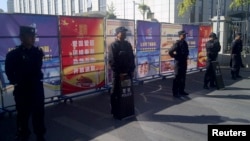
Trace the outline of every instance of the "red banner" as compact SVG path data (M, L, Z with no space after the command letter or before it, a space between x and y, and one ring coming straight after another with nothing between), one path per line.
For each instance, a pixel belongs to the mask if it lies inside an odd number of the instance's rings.
M198 49L198 68L204 68L206 65L206 59L207 61L206 53L206 49L205 45L206 43L209 39L209 35L212 31L212 27L210 26L200 26L199 29L199 42L198 46L199 44Z
M64 16L60 17L60 30L61 36L88 36L99 35L103 35L103 28L104 22L103 24L103 19L97 18L93 18L75 17Z
M62 70L63 74L62 79L62 94L70 94L101 87L104 86L105 82L104 74L105 70L104 59L104 37L103 33L104 26L103 28L104 23L103 19L97 18L70 17L65 16L60 18L60 23L61 43L62 65Z

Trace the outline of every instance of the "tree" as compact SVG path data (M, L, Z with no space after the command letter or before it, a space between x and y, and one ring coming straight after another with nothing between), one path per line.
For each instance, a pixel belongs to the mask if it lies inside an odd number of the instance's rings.
M146 12L151 13L150 7L147 5L143 3L141 4L139 4L138 8L140 11L143 17L143 21L145 18L145 16Z
M4 13L4 10L2 9L0 9L0 13Z
M106 16L108 19L116 19L117 16L115 14L115 10L116 10L112 1L109 7L108 5L108 10Z
M193 5L195 5L196 1L197 0L182 0L178 5L177 7L179 11L178 14L179 16L183 16L188 10L190 10ZM250 4L250 0L232 0L231 5L230 3L230 8L231 8L242 6L248 4Z
M249 4L250 4L250 0L233 0L231 4L230 3L230 8L235 8Z
M195 5L196 1L197 0L182 0L178 5L177 7L179 11L178 14L179 16L183 16L188 10L190 10L193 5Z

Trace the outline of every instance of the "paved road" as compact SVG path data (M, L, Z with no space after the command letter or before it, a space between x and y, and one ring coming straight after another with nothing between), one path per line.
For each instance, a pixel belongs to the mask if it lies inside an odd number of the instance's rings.
M186 88L190 95L179 99L173 98L171 92L172 78L168 78L164 80L156 80L140 85L135 86L135 102L136 116L122 121L114 120L110 114L109 101L109 94L105 93L86 96L78 99L74 99L73 103L63 103L47 106L46 109L47 141L207 141L207 125L212 124L250 124L250 75L250 71L246 69L241 72L245 79L231 80L229 68L222 69L224 81L226 88L223 90L206 90L202 89L204 72L198 72L187 75ZM11 117L8 116L0 118L0 141L11 141L14 135L15 127L15 114ZM33 134L30 139L34 139Z

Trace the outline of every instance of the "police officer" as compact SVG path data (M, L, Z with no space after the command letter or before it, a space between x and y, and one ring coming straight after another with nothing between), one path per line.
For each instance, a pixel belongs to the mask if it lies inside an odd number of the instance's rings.
M187 66L187 61L189 53L188 45L186 41L185 42L186 35L187 33L183 30L178 32L179 38L173 46L169 51L169 55L173 58L175 59L175 66L174 70L175 74L175 77L173 81L172 91L174 97L179 97L182 95L189 95L188 93L184 91L185 87L186 74Z
M13 93L15 101L17 114L17 133L16 140L25 141L29 139L30 132L28 122L29 124L29 117L32 116L32 121L34 132L36 135L38 141L44 141L45 128L44 121L44 91L42 79L43 79L43 74L41 70L43 61L43 55L44 57L43 51L39 48L34 46L36 33L35 28L27 26L20 26L20 36L21 44L7 54L5 62L5 68L6 74L9 80L10 84L14 85L14 89Z
M242 61L241 54L243 46L242 40L241 37L241 33L237 33L235 39L232 44L231 49L232 47L231 54L231 58L230 62L231 70L231 75L233 80L236 80L236 78L241 78L240 74L239 76L240 67L242 67L243 66Z
M214 87L216 86L215 81L215 76L212 66L212 61L216 61L218 54L218 53L221 49L220 43L219 42L217 38L215 33L210 33L209 38L210 39L206 44L207 59L206 66L206 70L204 78L204 84L203 88L205 89L209 89L208 84L209 83L210 83L210 87Z
M119 109L117 108L118 106L117 99L119 98L120 90L120 84L122 79L124 79L124 76L129 76L132 80L133 76L135 67L134 56L132 46L129 42L124 39L126 39L126 35L127 29L124 27L119 27L117 28L116 29L116 40L112 43L111 44L108 49L108 62L113 72L113 86L111 94L111 114L112 112L114 118L118 118L115 116Z

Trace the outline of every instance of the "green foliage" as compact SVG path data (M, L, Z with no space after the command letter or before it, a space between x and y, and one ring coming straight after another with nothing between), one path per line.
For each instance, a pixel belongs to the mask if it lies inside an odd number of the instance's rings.
M179 10L178 14L179 16L183 16L194 4L195 6L196 0L183 0L183 1L179 3L177 7Z
M117 16L115 14L115 10L116 10L112 1L109 7L108 5L108 10L106 16L108 19L116 19Z
M186 13L194 4L195 6L196 0L182 0L178 5L177 7L179 11L178 14L180 16L184 16L185 12ZM233 0L231 4L230 3L230 8L235 8L249 4L250 4L250 0Z
M0 9L0 13L4 13L4 10L2 9Z
M250 0L233 0L231 4L230 3L230 8L235 8L249 4L250 4Z
M145 18L146 11L147 12L151 13L150 7L148 5L141 3L143 4L139 4L138 8L141 13L143 17L144 20Z
M107 17L109 19L116 19L117 18L115 14L107 12L106 18Z

